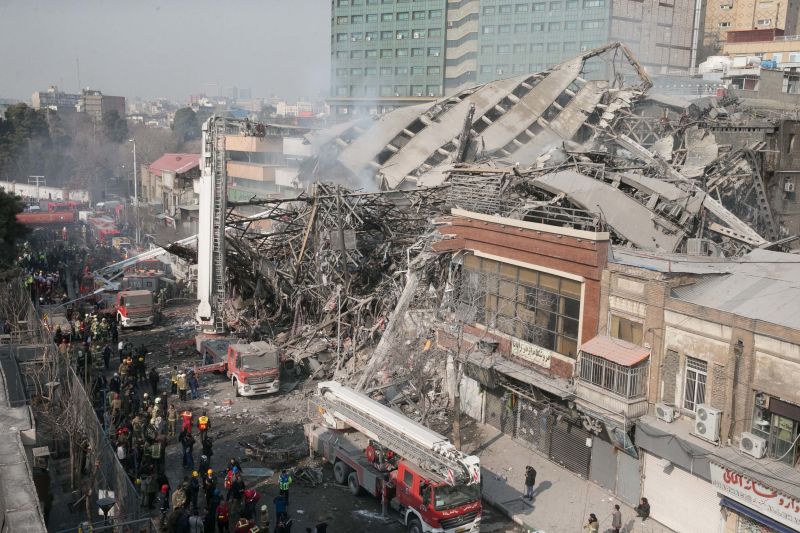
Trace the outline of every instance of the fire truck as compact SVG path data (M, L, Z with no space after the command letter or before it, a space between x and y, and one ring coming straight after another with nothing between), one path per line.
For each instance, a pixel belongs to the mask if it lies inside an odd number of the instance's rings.
M480 466L478 457L463 454L443 436L406 417L401 413L336 382L321 382L314 400L321 418L303 426L311 454L321 456L333 465L335 482L347 485L353 495L365 492L378 498L397 512L410 533L475 533L479 532L482 506L480 491Z
M124 290L117 293L113 310L117 313L119 325L124 328L142 326L153 325L155 318L155 311L153 299L153 293L147 290Z
M195 368L195 374L199 376L208 373L224 373L231 382L235 396L252 396L279 392L280 386L280 353L277 347L265 341L260 341L249 343L233 343L229 340L212 338L201 342L202 346L200 351L205 361L214 362Z

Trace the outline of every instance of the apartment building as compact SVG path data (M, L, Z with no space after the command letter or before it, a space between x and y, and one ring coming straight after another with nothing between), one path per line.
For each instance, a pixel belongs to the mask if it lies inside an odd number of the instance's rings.
M715 2L711 1L705 3L703 29L703 49L706 55L713 55L719 52L730 36L728 32L754 30L782 30L786 35L793 36L800 33L800 19L798 19L798 11L800 4L798 0L781 1L777 0L720 0Z

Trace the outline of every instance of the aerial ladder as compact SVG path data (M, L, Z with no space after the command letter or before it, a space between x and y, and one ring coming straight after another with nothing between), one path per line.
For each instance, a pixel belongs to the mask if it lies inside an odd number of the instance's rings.
M225 331L224 314L224 306L226 294L226 265L225 222L227 214L227 179L226 136L234 134L247 136L264 137L266 130L263 124L254 123L246 119L234 119L215 115L209 118L202 126L202 149L199 200L199 219L197 239L198 264L197 283L197 297L199 301L196 319L203 333L220 334Z
M322 422L306 424L305 429L312 455L321 455L334 465L334 477L338 483L346 483L354 494L365 491L381 499L399 513L403 522L412 533L441 532L478 532L481 510L480 493L480 462L478 457L465 454L456 448L446 437L408 418L402 413L336 382L321 382L314 400Z

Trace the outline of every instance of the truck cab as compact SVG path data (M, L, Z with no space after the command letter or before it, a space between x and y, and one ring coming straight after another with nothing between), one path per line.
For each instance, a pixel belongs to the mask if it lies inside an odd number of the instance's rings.
M247 344L230 344L227 351L226 372L228 377L231 381L236 396L251 396L278 392L280 388L280 362L279 351L277 347L265 341L259 341Z
M153 293L146 290L124 290L117 293L114 307L117 314L118 322L122 328L153 325L155 312L153 302Z

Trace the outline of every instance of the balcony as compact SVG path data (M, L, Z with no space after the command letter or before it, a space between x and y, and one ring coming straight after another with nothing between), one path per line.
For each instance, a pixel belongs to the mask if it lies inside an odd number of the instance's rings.
M578 362L578 374L576 384L576 403L588 410L602 415L611 416L621 421L637 418L647 413L647 384L649 373L649 364L650 350L626 341L600 335L582 345Z

